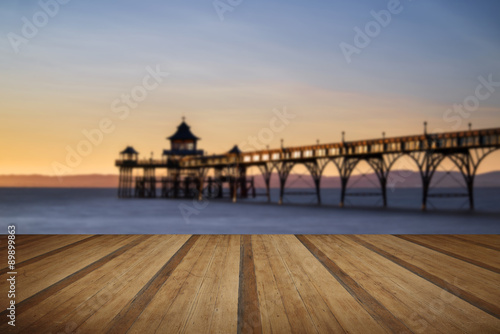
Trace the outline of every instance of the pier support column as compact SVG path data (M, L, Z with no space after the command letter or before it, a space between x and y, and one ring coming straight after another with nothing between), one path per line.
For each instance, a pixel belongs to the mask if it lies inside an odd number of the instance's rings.
M257 197L256 196L256 192L254 180L254 178L252 175L251 181L252 197L253 198Z
M238 172L238 181L240 188L240 194L241 198L247 198L248 196L248 191L246 175L246 168L244 167L240 167Z
M449 157L459 169L463 177L466 184L467 191L469 202L469 208L471 211L474 210L474 181L477 168L476 167L473 160L469 150L465 151L467 152L458 153L454 155L450 155Z
M204 182L202 178L198 179L198 182L197 187L198 185L197 192L198 190L197 199L198 201L202 201L203 199L203 188Z
M231 190L232 202L235 203L237 202L237 197L238 185L238 181L237 177L233 177L235 176L231 177Z
M207 190L207 194L208 198L212 198L213 194L213 181L212 177L208 177L207 183L208 182Z
M317 202L318 205L321 205L321 197L320 182L320 178L321 180L320 176L319 178L314 180L315 186L316 188Z
M368 163L375 173L379 181L383 206L385 209L387 206L387 181L390 170L395 162L403 154L399 153L386 153L388 154L370 155L363 155L356 158L352 158L350 163L347 164L347 170L345 171L347 176L343 185L341 204L342 206L344 201L348 180L353 171L355 167L360 161L364 160Z
M280 178L280 191L279 200L278 204L281 205L283 204L284 194L284 190L286 181L286 177L284 180Z
M179 198L180 182L179 177L178 175L174 175L172 180L173 192L173 198Z
M132 197L133 175L133 169L130 167L120 167L119 186L118 193L118 197L121 198L128 198Z
M223 198L224 192L224 184L222 179L220 178L219 178L215 180L216 184L218 185L217 190L216 198Z
M260 165L258 166L262 174L264 181L266 189L266 194L268 203L272 202L271 201L270 190L270 180L272 173L273 168L273 164L269 163L264 164L266 165Z
M430 180L428 181L423 179L422 182L423 183L422 190L422 202L421 209L422 211L426 211L427 207L427 201L429 188Z
M316 192L317 200L317 204L321 206L321 195L320 186L321 178L324 167L326 164L327 160L323 159L319 159L311 162L306 162L305 165L308 170L310 173L314 183Z
M217 192L215 196L217 198L223 198L223 193L224 187L222 175L222 169L220 168L216 168L214 171L214 181L216 185L217 183Z
M345 203L345 197L348 180L350 178L341 177L341 196L339 205L342 209L344 207Z
M270 178L268 178L263 181L265 181L266 191L266 195L268 203L272 202L271 201L270 186Z
M123 173L123 167L120 167L119 172L119 177L118 194L118 198L121 198L122 196Z
M410 155L416 162L420 172L422 181L422 203L421 208L424 212L427 208L428 195L431 181L434 174L439 164L443 161L446 156L439 152L430 149L424 152L418 152ZM432 147L432 145L430 144L427 146Z
M203 192L204 182L208 169L204 168L201 168L198 172L198 197L197 195L198 201L202 201L203 199Z
M291 162L280 162L278 166L278 174L280 181L280 195L278 204L283 204L285 188L286 182L291 170L292 170L295 163Z
M189 189L190 181L191 181L189 177L185 177L184 182L184 196L185 198L189 198Z
M161 198L167 198L168 196L168 183L167 179L169 178L162 178L161 181Z
M397 159L402 155L398 154L387 154L368 158L365 159L374 171L379 181L381 189L381 193L383 205L385 209L387 206L387 190L386 192L388 175L392 166Z
M469 199L469 208L472 212L475 208L474 199L474 178L473 176L469 183L467 183L467 187Z
M444 154L431 150L427 150L423 155L415 160L417 164L420 171L420 175L422 179L422 211L427 210L427 201L429 197L429 190L432 179L432 177L440 163L443 161L446 156Z
M155 168L144 168L144 172L143 176L142 185L139 197L155 198L156 196L156 185Z
M341 196L340 200L339 207L343 208L345 205L345 200L347 185L350 177L355 167L360 160L359 158L339 158L338 160L334 160L334 162L337 166L339 170L340 177L341 183Z
M381 187L383 202L383 207L386 208L387 206L387 178L385 177L380 179Z

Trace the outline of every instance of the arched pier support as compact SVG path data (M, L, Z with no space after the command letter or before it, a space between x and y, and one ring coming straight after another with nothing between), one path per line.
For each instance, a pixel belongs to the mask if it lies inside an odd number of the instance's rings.
M457 167L461 173L463 177L466 184L469 202L469 209L473 211L475 207L474 198L474 180L479 166L486 156L496 150L496 148L478 148L474 149L466 149L461 152L456 153L448 156L448 157Z
M278 162L280 163L276 163L276 166L278 173L280 185L279 205L283 204L285 185L288 177L295 164L296 163L290 162Z
M331 160L338 168L341 182L341 190L340 207L344 207L348 182L356 166L362 161L366 161L373 170L378 178L381 190L381 194L383 205L383 207L387 207L387 181L390 170L395 162L401 155L399 152L394 154L364 155L351 156L335 158Z
M271 200L270 191L270 181L274 165L273 163L268 163L264 164L258 165L258 167L263 177L266 188L266 192L267 200L270 204Z
M279 204L283 204L284 199L286 182L291 171L297 164L301 164L305 166L309 172L313 180L315 187L317 201L318 205L321 204L321 198L320 185L322 173L326 164L329 161L326 159L311 159L310 161L300 162L289 161L285 162L274 163L272 167L266 166L266 174L264 178L270 179L272 169L276 168L278 173L280 184L280 191Z
M408 155L416 162L421 176L422 184L422 203L421 208L424 212L427 208L427 204L430 185L432 178L440 163L445 159L446 155L432 150L420 152L414 152Z
M304 164L310 173L314 183L316 192L317 202L318 205L321 205L321 192L320 185L321 181L322 173L327 162L327 160L325 159L319 159L309 162L305 162Z

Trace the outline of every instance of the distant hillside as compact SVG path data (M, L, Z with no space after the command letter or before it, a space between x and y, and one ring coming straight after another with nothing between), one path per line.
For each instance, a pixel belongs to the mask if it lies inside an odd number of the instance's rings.
M118 187L118 175L106 175L94 174L92 175L80 175L57 177L53 176L35 175L0 175L0 187L10 187L57 188L114 188Z
M500 187L500 171L494 171L496 172L492 172L481 174L476 176L475 181L475 186L480 187Z
M70 188L116 188L118 185L118 175L106 175L95 174L91 175L79 175L59 177L38 175L0 175L0 187L37 187ZM388 183L388 187L404 188L421 188L421 179L418 172L401 170L395 170L390 173ZM464 180L459 172L452 172L448 174L444 172L436 172L433 178L432 186L445 187L460 187ZM378 180L375 174L366 174L365 176L357 175L351 176L348 186L352 188L366 188L378 186ZM500 187L500 171L496 171L477 175L474 183L476 187ZM309 175L291 174L287 181L287 187L302 188L313 187L312 179ZM340 181L338 176L323 176L321 183L321 187L326 188L336 188L340 187ZM273 174L271 180L271 188L279 188L279 180L277 174ZM256 187L263 188L264 186L263 178L259 176L255 176L255 181Z
M421 178L419 172L400 170L390 172L387 186L398 188L420 188L422 184ZM437 171L434 176L431 185L445 188L452 187L460 187L465 184L462 175L458 172L452 172L448 173ZM373 173L364 176L358 175L352 175L349 180L348 187L355 188L368 188L380 185L377 176ZM477 175L475 179L475 187L500 187L500 171L496 171ZM307 175L291 174L287 180L287 187L302 188L313 187L313 182L311 176ZM323 176L321 180L321 188L340 188L340 180L338 176ZM279 188L279 179L277 174L273 174L271 178L271 188ZM265 187L264 182L262 177L255 177L256 187Z

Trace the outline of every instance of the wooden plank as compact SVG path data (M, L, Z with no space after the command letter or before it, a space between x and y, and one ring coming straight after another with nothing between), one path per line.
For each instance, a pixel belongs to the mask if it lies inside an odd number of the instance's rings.
M409 241L436 251L483 268L492 271L496 273L500 273L500 256L499 252L494 250L467 243L467 242L441 235L396 235L401 239Z
M225 261L221 269L221 275L219 283L218 290L216 297L215 308L212 315L208 332L213 333L234 333L237 331L238 317L238 298L240 251L240 236L236 235L229 235L229 243L227 247L227 252Z
M192 302L193 293L197 291L203 279L206 270L213 255L217 241L216 236L205 235L201 235L191 249L170 276L156 293L148 305L142 308L142 312L130 328L128 333L143 333L149 331L156 331L161 332L160 326L168 327L170 320L170 328L165 330L171 332L179 332L185 322L187 316L187 312Z
M497 274L481 268L412 243L393 236L383 236L373 235L369 236L357 235L349 236L358 243L431 282L488 313L498 318L500 317L500 308L497 303L500 298L499 278Z
M189 310L184 324L180 332L185 333L200 333L206 331L210 326L210 321L212 317L220 280L220 271L225 262L227 254L227 249L229 241L229 236L217 236L217 245L213 256L198 291L192 296L193 302Z
M209 238L205 236L199 236L197 240L183 259L172 273L170 277L157 292L147 306L143 308L139 316L132 325L128 331L129 334L135 332L139 333L149 327L150 331L157 329L164 316L166 311L173 301L176 296L180 291L186 279L190 274L192 268L201 254L205 249Z
M217 332L217 328L211 328L211 321L214 315L218 295L223 291L219 290L222 279L222 269L227 264L229 244L231 236L216 236L219 240L215 250L214 256L203 279L200 289L193 298L193 303L188 313L189 313L181 332L186 333ZM233 305L237 305L237 295L238 287L236 284L233 291L227 291L234 296ZM237 316L237 307L236 312L233 316ZM238 269L238 266L232 269Z
M404 323L412 332L419 333L432 331L441 332L491 332L500 325L498 320L421 277L413 274L400 266L354 242L349 236L309 236L319 248L341 268L390 312Z
M498 251L500 251L500 235L496 234L497 235L458 235L448 236L455 238L466 241L473 244L480 246Z
M389 311L375 298L363 288L333 261L321 250L316 246L313 238L302 235L296 235L297 238L328 271L343 288L349 293L353 300L358 302L360 307L349 307L355 314L348 316L345 315L345 310L339 309L335 307L335 303L332 303L332 307L338 318L346 318L342 323L349 332L382 332L384 328L387 332L408 333L412 333L404 324ZM368 317L360 319L359 314L365 313ZM317 270L316 276L321 271ZM329 292L324 291L325 295ZM335 293L338 297L339 292ZM343 304L347 304L345 300Z
M259 237L262 242L267 257L269 270L273 273L276 283L277 288L282 298L283 305L285 309L290 326L295 333L317 333L313 318L311 316L292 278L274 244L268 235L263 235L261 236L255 236L255 238ZM271 317L275 313L269 306L268 311ZM259 265L265 266L267 264L263 263Z
M16 239L20 246L21 245L26 246L35 241L49 238L54 237L58 237L54 235L30 235L16 234ZM7 248L7 246L5 242L7 241L7 235L0 235L0 251L2 251Z
M49 236L53 236L55 235L36 234L16 234L16 238L18 238L24 242L22 243L27 243L33 241L40 240L44 239Z
M309 314L313 321L315 328L318 333L342 333L346 331L340 324L330 308L322 297L322 294L316 288L314 283L302 269L302 262L295 260L302 254L311 255L305 247L295 252L289 252L286 248L286 243L281 241L287 237L279 234L279 236L269 236L283 262L286 270L292 279L293 283L306 307ZM287 242L295 242L300 244L293 235ZM377 332L377 328L373 329Z
M269 260L269 255L266 250L261 236L256 235L252 237L252 245L254 257L255 270L256 276L257 290L259 301L261 318L262 330L264 334L273 333L298 333L290 324L283 300L277 284L274 272L272 270Z
M178 333L182 333L190 316L191 311L198 297L204 281L206 280L208 271L212 265L216 257L216 252L220 241L220 236L215 236L209 236L206 250L200 257L196 264L192 269L190 274L185 281L182 288L175 298L170 306L166 311L156 331L160 333L173 332Z
M18 265L23 262L32 258L78 241L92 236L90 235L58 235L36 236L36 238L25 241L27 235L16 235L15 243L16 249L16 262ZM4 251L7 247L7 236L0 236L1 240L0 245L0 251ZM0 271L6 268L5 263L1 263ZM5 238L5 243L3 242L3 238Z
M124 333L131 327L142 312L149 304L158 291L183 259L199 238L199 235L192 235L184 244L170 259L148 282L137 294L112 320L105 329L105 332L110 333Z
M238 311L238 333L262 333L262 327L257 290L257 286L255 274L255 268L253 256L252 241L252 235L241 235L240 261Z
M28 243L24 243L22 240L18 242L16 246L18 258L17 261L19 263L33 258L60 248L85 239L93 236L91 235L49 235L44 238L38 238Z

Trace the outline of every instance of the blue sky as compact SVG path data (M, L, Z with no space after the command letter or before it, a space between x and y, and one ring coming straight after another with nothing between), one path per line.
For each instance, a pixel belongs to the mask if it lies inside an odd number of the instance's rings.
M343 42L353 44L355 27L361 28L374 19L369 12L387 9L388 1L278 1L244 0L220 20L211 0L179 1L92 1L72 0L59 7L59 12L15 53L6 36L10 33L21 35L22 17L30 19L42 9L38 1L3 1L0 5L0 88L1 92L0 115L6 120L0 130L30 136L37 131L45 133L43 141L52 157L39 161L39 166L47 166L50 159L58 159L64 155L64 144L78 142L81 128L91 126L109 111L109 104L115 97L140 81L146 66L162 65L170 74L167 84L150 96L139 108L140 115L120 128L95 155L95 164L110 164L104 159L113 150L124 145L124 137L133 133L150 141L161 140L173 130L184 113L199 130L209 151L219 151L265 125L273 108L287 106L300 116L286 134L290 143L303 144L314 142L317 136L323 141L336 141L340 130L346 130L355 139L377 136L383 129L396 135L419 132L424 118L440 129L448 130L450 125L443 121L443 112L453 104L462 102L478 86L478 77L492 74L496 81L500 81L500 1L460 1L400 0L401 10L348 65L338 45ZM500 93L495 91L463 125L471 121L479 127L498 126L500 118ZM16 163L17 156L6 145L0 148L13 162L10 171ZM224 134L204 127L229 129ZM151 144L151 149L160 149L163 142ZM160 122L166 124L151 131L151 126ZM277 137L271 146L280 142Z
M226 12L224 21L220 21L211 1L131 1L107 2L73 0L61 6L58 14L26 45L21 46L19 55L13 54L6 38L2 38L3 68L17 72L23 68L51 74L59 68L71 76L83 73L91 78L112 76L118 81L121 74L132 72L142 63L163 62L173 70L181 72L180 80L212 83L218 81L231 83L258 80L295 80L324 88L372 93L390 92L445 102L453 102L455 96L468 89L478 74L499 70L500 66L500 26L498 1L400 1L403 9L360 55L353 55L353 63L347 66L339 47L340 42L352 43L355 25L361 27L372 19L370 12L387 8L387 1L273 1L245 0L231 12ZM3 34L20 31L22 15L29 18L41 8L37 1L6 1L1 4L0 28ZM452 93L444 91L444 85L453 85Z

